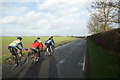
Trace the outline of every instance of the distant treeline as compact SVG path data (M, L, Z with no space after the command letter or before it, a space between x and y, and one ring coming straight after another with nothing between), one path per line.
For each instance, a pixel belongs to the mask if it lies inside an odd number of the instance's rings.
M111 51L119 55L120 55L120 28L116 28L118 29L112 29L112 30L100 33L89 36L87 38L93 41L98 45L102 47L104 50Z
M85 38L87 36L71 36L69 37L80 38Z

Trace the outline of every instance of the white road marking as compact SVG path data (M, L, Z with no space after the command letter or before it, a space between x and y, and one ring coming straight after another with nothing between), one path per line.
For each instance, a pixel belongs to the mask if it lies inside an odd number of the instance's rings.
M84 59L82 71L86 70L85 69L85 65L86 57L84 55Z
M86 57L86 55L87 45L86 45L85 49L84 52L85 50L84 55L84 59L82 71L86 70L85 69Z
M65 59L62 60L58 63L62 63L61 64L65 62L67 60Z

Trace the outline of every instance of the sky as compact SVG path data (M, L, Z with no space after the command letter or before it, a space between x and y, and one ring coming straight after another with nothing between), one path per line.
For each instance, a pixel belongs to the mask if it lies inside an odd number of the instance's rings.
M49 35L58 36L84 36L89 35L87 25L88 20L89 22L89 12L87 8L90 6L90 2L93 0L0 0L0 28L1 26L0 34L3 36L42 36L51 36Z

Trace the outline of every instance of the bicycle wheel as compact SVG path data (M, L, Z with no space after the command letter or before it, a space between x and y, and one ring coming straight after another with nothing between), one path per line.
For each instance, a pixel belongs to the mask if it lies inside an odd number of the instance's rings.
M27 63L27 57L23 55L23 56L20 57L19 63L21 66Z
M33 62L34 54L33 56L33 51L32 51L30 52L29 52L28 56L25 58L27 58L26 63L29 62Z
M17 67L16 58L14 55L11 55L5 62L6 65L4 65L3 72L4 73L10 72L11 71Z

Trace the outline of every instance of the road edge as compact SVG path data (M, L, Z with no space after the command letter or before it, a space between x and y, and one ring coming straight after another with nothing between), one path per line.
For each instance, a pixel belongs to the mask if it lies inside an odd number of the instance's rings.
M86 50L85 57L86 55L85 60L86 58L85 62L86 60L85 64L84 77L85 78L90 78L90 72L89 74L90 70L90 66L89 57L88 44L87 40L85 38L86 44Z

